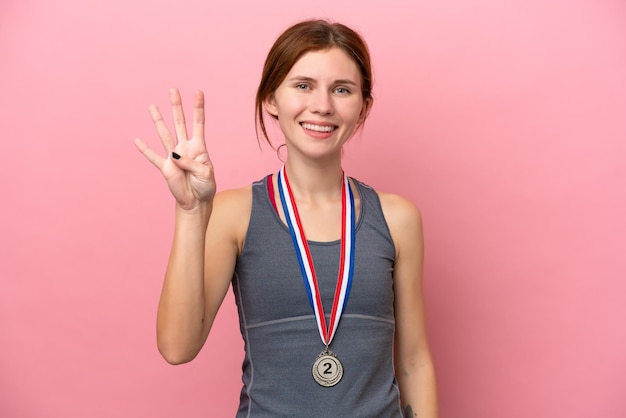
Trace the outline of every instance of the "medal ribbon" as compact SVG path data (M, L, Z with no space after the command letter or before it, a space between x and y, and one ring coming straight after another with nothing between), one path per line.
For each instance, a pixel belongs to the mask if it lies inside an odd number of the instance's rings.
M316 274L308 244L301 223L295 200L290 188L284 164L278 174L278 185L280 198L298 260L305 288L314 313L322 341L328 347L334 337L340 318L349 296L353 277L354 265L355 219L354 199L348 178L343 172L342 189L342 215L340 263L337 281L329 325L327 326Z

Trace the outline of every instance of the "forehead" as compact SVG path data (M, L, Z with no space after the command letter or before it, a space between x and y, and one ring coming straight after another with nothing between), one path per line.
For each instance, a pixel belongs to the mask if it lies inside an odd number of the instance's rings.
M361 82L361 76L356 62L345 52L341 48L333 47L329 49L307 52L293 65L286 78L288 79L299 76L311 78L322 81L327 80L346 79L351 80L358 84Z

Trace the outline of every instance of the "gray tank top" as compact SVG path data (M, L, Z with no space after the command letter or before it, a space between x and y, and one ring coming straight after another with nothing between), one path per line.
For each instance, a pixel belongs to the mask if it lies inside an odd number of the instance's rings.
M343 379L334 387L321 387L312 377L312 364L324 348L306 292L289 231L273 208L267 189L268 177L252 184L252 211L244 246L237 262L232 284L239 315L240 328L245 345L245 356L243 362L243 385L237 417L402 417L399 391L394 375L393 359L394 319L393 303L394 299L392 274L395 255L394 245L384 218L378 196L372 188L355 180L361 200L361 210L356 231L354 274L351 292L330 348L338 356L344 367ZM318 242L308 241L317 275L327 322L332 304L339 266L340 241Z

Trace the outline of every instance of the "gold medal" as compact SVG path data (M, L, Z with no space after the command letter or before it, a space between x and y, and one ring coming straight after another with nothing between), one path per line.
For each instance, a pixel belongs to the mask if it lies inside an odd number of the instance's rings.
M335 354L326 348L324 351L319 354L312 367L312 373L315 380L320 386L329 387L336 385L341 379L343 375L343 366Z

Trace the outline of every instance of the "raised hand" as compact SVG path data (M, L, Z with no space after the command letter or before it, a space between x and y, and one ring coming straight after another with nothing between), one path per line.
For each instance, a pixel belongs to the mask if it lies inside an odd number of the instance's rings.
M172 136L164 121L158 108L154 104L149 108L151 116L167 155L163 157L154 151L138 138L134 141L136 146L153 165L158 168L163 175L171 192L180 208L187 210L193 210L204 202L211 202L216 192L216 186L213 168L206 147L204 135L205 126L204 103L204 96L201 91L197 91L194 96L193 122L191 138L188 137L184 113L179 91L175 88L169 91L173 115L176 141Z

